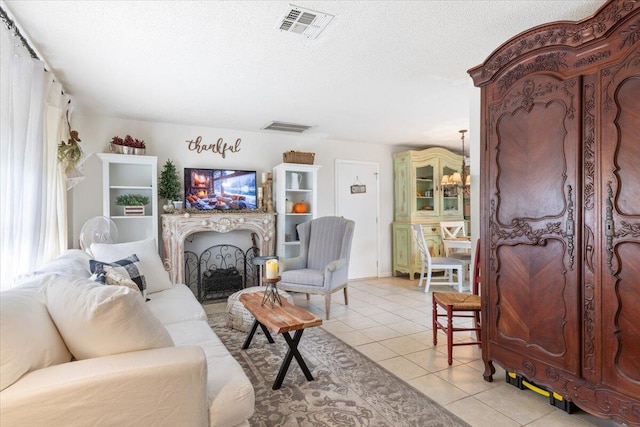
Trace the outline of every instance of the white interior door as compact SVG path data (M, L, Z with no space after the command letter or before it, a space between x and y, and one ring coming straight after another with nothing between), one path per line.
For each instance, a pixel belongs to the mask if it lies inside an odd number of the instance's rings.
M349 279L378 277L379 243L379 188L378 181L379 163L362 162L346 160L336 160L335 174L336 214L355 221L355 228L351 251L349 270ZM352 193L352 186L359 186L354 188Z

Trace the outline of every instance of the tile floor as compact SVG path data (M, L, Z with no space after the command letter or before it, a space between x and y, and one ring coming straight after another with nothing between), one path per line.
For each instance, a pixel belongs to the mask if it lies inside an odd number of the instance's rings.
M324 328L431 398L474 427L543 426L561 427L566 426L618 426L613 422L600 419L581 411L570 415L550 405L547 398L528 390L520 390L505 382L505 372L497 365L493 383L485 382L481 374L484 370L480 349L476 346L455 347L453 351L453 367L447 365L446 338L442 333L437 346L432 345L431 310L431 294L417 287L418 280L410 280L406 277L350 281L349 286L349 305L345 307L342 292L333 295L331 319L323 323ZM324 296L312 296L308 302L303 294L294 294L294 303L324 318ZM226 303L217 303L204 306L208 312L224 311ZM446 286L432 286L432 290L446 290Z

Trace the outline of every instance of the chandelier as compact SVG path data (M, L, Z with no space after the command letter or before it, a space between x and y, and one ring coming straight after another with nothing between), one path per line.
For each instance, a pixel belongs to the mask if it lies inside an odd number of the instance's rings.
M455 172L450 175L442 175L441 185L443 189L453 197L460 195L462 193L468 197L470 193L470 175L467 176L464 152L464 142L466 130L460 130L462 145L462 163L461 172Z

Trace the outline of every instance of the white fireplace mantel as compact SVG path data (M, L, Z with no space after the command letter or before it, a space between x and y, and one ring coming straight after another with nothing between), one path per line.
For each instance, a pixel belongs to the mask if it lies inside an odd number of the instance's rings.
M275 214L269 213L235 213L195 214L184 213L180 214L162 214L162 235L164 254L164 265L169 274L172 284L184 283L184 246L185 240L189 235L199 232L213 232L225 233L236 230L246 230L256 233L257 241L261 256L273 255L275 246Z

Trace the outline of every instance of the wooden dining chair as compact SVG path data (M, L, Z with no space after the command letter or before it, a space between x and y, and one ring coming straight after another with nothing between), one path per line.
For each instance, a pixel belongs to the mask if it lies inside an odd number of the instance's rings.
M479 295L480 277L479 255L480 253L480 240L478 240L476 246L473 274L472 293L450 292L433 292L432 296L433 308L432 318L433 326L433 344L437 346L437 338L438 330L442 330L446 334L447 339L448 364L451 365L453 360L452 356L453 346L470 345L481 345L481 339L480 333L481 329L481 300ZM453 333L462 331L475 331L476 341L454 342ZM472 326L454 326L454 318L469 318L473 319Z
M441 221L440 224L441 236L446 258L447 257L461 260L463 262L465 269L465 276L469 271L469 267L471 263L471 244L470 239L466 232L466 225L465 221Z
M431 284L443 285L457 285L459 293L463 291L464 264L460 260L444 257L432 257L425 239L423 230L421 224L414 224L413 227L415 239L421 256L421 272L418 286L421 287L426 279L425 292L428 292ZM444 277L438 277L436 282L432 276L433 270L441 270L445 272ZM454 271L456 279L454 282Z

